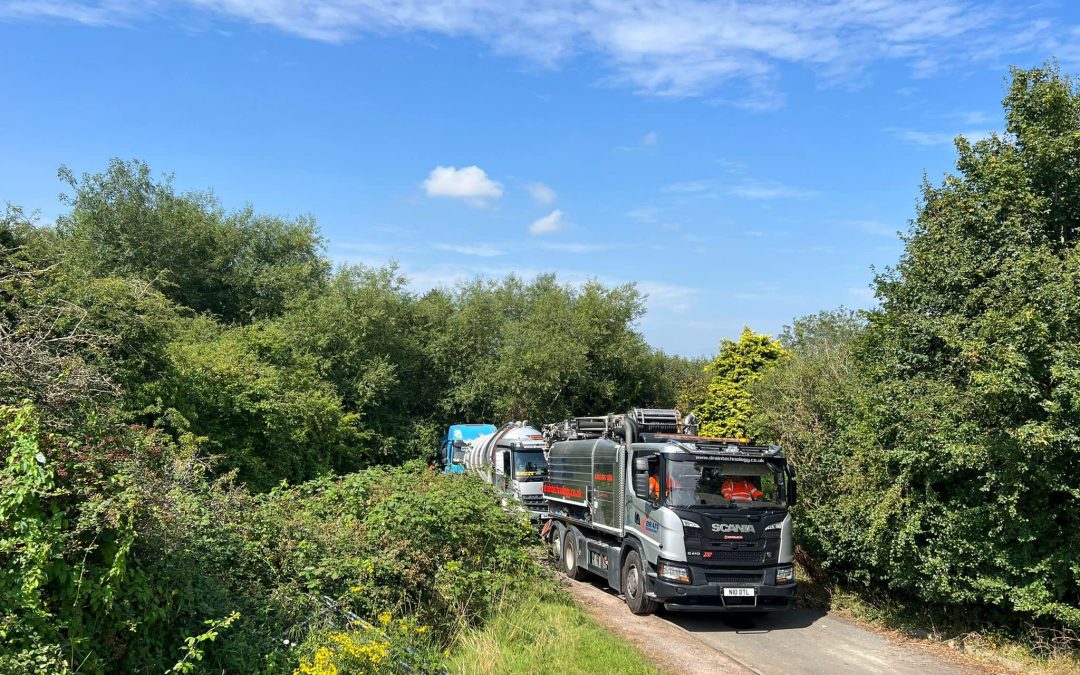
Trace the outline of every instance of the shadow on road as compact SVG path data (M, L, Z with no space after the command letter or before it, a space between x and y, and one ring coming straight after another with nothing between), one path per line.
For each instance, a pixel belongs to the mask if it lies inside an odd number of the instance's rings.
M754 615L722 612L708 613L696 612L692 613L661 610L656 615L691 632L728 632L744 634L765 634L769 632L806 628L827 615L823 610L796 607L786 611L766 612ZM591 578L582 582L621 600L622 596L614 591L598 578Z
M790 610L765 613L758 615L747 615L732 613L685 613L664 611L660 613L663 618L691 632L730 632L742 634L766 634L771 632L806 628L825 617L826 613L822 610L803 608L795 608Z

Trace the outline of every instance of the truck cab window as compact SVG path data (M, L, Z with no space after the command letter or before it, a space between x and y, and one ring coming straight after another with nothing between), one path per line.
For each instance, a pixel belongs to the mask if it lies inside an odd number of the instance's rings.
M548 466L542 450L518 450L513 453L514 457L514 477L519 479L524 478L533 478L546 476L548 472Z
M668 488L663 496L665 505L684 508L701 507L723 507L756 508L782 507L786 505L785 483L783 470L779 467L763 463L751 464L728 462L697 462L684 460L668 462Z

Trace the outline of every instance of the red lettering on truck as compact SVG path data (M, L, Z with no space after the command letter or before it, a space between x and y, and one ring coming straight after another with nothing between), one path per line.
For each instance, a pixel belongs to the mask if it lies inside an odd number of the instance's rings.
M570 488L558 485L546 484L542 487L545 494L552 494L565 497L578 498L582 498L582 489Z

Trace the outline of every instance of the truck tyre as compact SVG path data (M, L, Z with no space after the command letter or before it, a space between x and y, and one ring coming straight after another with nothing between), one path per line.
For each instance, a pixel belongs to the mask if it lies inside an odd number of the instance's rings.
M654 612L659 608L659 603L647 597L646 570L640 555L636 550L630 550L626 557L622 569L622 584L626 602L632 613L636 615L646 615Z
M551 552L554 559L557 563L561 560L563 543L565 536L565 528L561 523L553 522L551 530Z
M563 541L561 559L563 569L568 577L573 580L582 580L587 576L588 572L578 566L580 552L578 540L573 530L568 529L563 532Z

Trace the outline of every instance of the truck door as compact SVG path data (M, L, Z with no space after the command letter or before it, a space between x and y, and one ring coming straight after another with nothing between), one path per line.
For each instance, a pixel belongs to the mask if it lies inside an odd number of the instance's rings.
M511 459L511 450L505 448L502 453L502 479L501 488L503 492L509 492L511 487L511 481L513 477L513 472Z
M649 536L656 534L660 525L649 519L654 509L659 508L662 491L661 461L658 453L651 451L638 451L633 453L631 465L632 476L631 485L635 496L627 507L628 527L634 527Z

